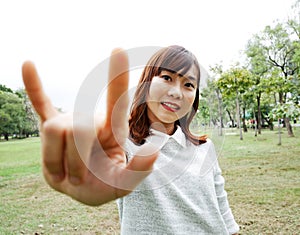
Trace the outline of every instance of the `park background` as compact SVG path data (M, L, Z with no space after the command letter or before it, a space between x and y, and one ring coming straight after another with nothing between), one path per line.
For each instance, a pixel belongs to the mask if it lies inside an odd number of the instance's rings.
M0 192L1 199L0 216L0 234L118 234L119 229L117 209L114 202L100 207L87 207L50 189L42 178L40 163L40 141L38 129L38 119L27 97L21 82L21 63L28 58L36 61L46 91L56 107L62 112L71 111L74 99L81 83L95 65L108 57L111 49L116 46L131 48L138 46L179 44L185 46L196 54L205 70L199 109L191 127L195 132L208 134L215 142L233 212L241 228L241 234L296 234L300 229L300 152L299 127L300 15L299 0L293 1L265 1L258 4L239 1L211 1L210 5L188 1L184 5L178 1L167 1L163 4L156 1L147 3L148 8L137 1L119 2L98 5L93 1L83 3L79 1L59 3L55 1L41 3L37 1L12 1L6 5L1 1L1 26L5 35L1 43L0 90ZM251 28L246 19L260 26ZM131 28L142 29L138 34L132 32ZM136 25L135 20L140 19L140 25ZM101 14L105 18L96 18Z

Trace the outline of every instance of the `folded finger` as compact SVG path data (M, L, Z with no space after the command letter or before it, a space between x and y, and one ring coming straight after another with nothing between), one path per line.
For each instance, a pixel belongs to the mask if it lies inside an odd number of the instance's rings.
M93 142L91 133L93 132L89 128L77 125L67 131L66 136L66 154L65 152L66 160L66 166L68 173L69 180L72 184L77 185L84 182L86 176L88 172L88 165L91 146Z
M45 122L43 126L42 135L42 140L43 144L42 147L43 163L44 171L46 178L52 182L57 183L61 181L65 178L64 159L65 134L65 127L63 126L65 122L59 119L52 119Z

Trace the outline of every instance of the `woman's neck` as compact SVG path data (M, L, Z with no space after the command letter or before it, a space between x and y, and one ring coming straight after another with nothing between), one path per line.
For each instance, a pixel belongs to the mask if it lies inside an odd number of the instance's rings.
M158 122L151 124L151 128L152 128L163 133L170 135L174 134L174 133L176 130L175 123L165 124Z

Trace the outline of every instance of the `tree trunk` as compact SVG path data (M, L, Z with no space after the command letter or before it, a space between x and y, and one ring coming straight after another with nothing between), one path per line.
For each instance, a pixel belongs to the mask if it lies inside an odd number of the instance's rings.
M284 94L281 92L278 93L279 97L279 102L281 105L284 104ZM283 118L283 122L282 125L283 123L283 128L287 127L288 133L289 133L288 127L286 126L286 122L289 120L287 118Z
M256 115L254 109L253 110L253 115L254 123L255 133L255 137L257 137L257 122Z
M237 112L236 116L237 114L237 124L239 129L240 135L240 140L243 140L243 136L241 127L240 122L240 108L239 101L238 96L239 98L238 94L238 90L237 92L236 103Z
M274 130L274 126L272 122L272 118L271 120L268 120L268 124L270 131L273 131Z
M232 127L234 127L234 121L229 110L227 109L226 108L227 115L228 113L229 118L232 123Z
M294 137L293 129L292 128L292 124L291 126L289 118L284 118L284 122L287 129L288 135L290 137Z
M220 121L219 130L219 136L223 136L223 115L222 102L222 98L218 89L216 89L216 92L218 100L218 109Z
M262 118L261 111L261 102L260 104L261 93L259 93L259 95L257 97L257 105L258 109L257 118L257 124L258 134L261 134L261 122Z
M246 117L246 110L244 106L243 108L243 116L242 120L243 124L243 131L246 132L247 132L246 119L245 115Z
M258 133L257 128L257 122L256 117L254 122L255 126L255 136L256 138Z
M275 94L275 91L273 95L274 99L274 104L277 104L276 92Z
M280 127L281 122L279 118L278 121L278 145L281 145L281 125Z

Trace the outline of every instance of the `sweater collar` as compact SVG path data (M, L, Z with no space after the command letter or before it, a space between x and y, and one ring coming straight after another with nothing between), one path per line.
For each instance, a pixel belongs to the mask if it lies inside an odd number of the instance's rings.
M173 139L184 148L186 147L186 138L180 126L177 126L177 128L174 134L173 135L169 135L167 134L151 128L150 131L151 134L146 139L147 142L155 143L161 145L161 146L165 145L167 141L171 138Z

